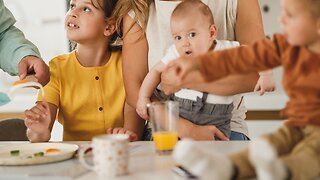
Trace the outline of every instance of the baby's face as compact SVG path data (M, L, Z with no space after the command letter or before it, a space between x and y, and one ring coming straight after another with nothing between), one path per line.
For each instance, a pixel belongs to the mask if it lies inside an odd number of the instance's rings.
M177 49L180 56L192 56L202 54L208 51L212 45L215 38L215 32L216 34L215 28L211 23L210 25L209 19L199 12L192 11L182 15L173 15L171 19L171 28L172 36L174 40L174 43Z

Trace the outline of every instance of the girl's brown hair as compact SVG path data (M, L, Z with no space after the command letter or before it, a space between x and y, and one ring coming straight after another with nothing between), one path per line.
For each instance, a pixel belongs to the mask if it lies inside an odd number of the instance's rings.
M106 21L110 21L111 23L115 23L115 19L116 19L113 12L117 4L117 0L97 0L98 6L100 6L96 8L101 8L104 12L105 17ZM117 50L121 50L121 44L117 43L118 35L118 33L114 33L111 38L109 44L109 50L113 51ZM91 0L91 2L94 6L93 0Z

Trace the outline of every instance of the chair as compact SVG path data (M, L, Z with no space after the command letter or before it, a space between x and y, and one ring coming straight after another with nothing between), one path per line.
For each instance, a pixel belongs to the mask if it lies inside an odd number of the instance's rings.
M26 135L27 128L24 123L24 120L20 119L8 119L4 120L0 120L0 141L28 141L28 139Z

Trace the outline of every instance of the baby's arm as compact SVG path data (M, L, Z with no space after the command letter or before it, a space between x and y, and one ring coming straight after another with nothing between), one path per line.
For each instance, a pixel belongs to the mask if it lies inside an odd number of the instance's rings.
M150 99L153 94L154 91L160 82L161 78L161 74L163 71L165 67L164 63L160 62L159 63L155 65L147 75L144 80L142 84L139 92L139 96L137 104L137 113L144 119L149 119L147 111L147 104L151 102Z
M41 102L37 102L37 105L28 110L25 111L26 118L25 119L25 124L27 127L27 135L28 139L32 142L45 142L50 140L51 136L51 132L56 115L57 111L57 106L54 105L45 101L39 101Z

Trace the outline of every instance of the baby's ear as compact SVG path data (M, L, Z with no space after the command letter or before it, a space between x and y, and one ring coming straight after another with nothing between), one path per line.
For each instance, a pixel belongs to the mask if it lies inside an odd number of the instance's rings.
M113 35L113 34L115 31L115 24L111 23L108 23L105 28L104 34L105 36L109 36Z
M209 29L210 33L210 37L216 39L217 33L217 29L215 25L213 24L211 25L210 25Z

